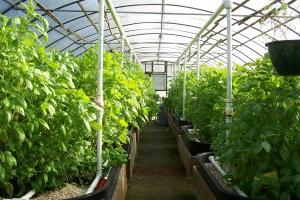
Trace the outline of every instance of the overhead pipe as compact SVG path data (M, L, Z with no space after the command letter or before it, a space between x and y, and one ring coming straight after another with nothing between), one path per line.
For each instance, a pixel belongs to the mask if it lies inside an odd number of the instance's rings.
M208 21L206 23L196 35L194 38L189 44L184 51L179 57L176 61L177 62L186 54L189 49L191 49L192 45L200 38L203 33L209 26L209 25L213 23L215 19L219 16L224 9L225 7L225 5L227 1L225 0L224 1L219 7L212 15Z
M109 8L110 14L111 14L113 18L117 28L118 28L120 35L123 35L124 39L125 42L129 49L132 50L133 53L136 58L137 62L141 65L141 63L138 59L135 52L134 51L134 50L129 41L128 38L127 38L122 26L121 21L120 23L119 17L111 0L105 0L108 10Z
M104 43L104 0L99 0L99 26L98 41L99 45L98 52L98 64L97 85L97 89L96 104L100 107L97 119L98 124L102 127L103 118L104 112L104 107L103 86L103 65ZM94 180L88 189L86 193L87 194L88 194L94 191L102 175L102 128L98 131L97 136L97 169L96 176Z

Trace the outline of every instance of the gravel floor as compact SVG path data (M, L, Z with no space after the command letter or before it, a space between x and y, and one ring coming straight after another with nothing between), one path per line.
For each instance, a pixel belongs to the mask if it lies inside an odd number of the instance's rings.
M192 180L186 177L185 170L181 162L177 148L177 144L173 134L170 132L169 127L159 126L152 124L143 129L142 131L136 159L135 164L133 177L129 180L129 185L125 200L190 200L194 199L192 192Z
M58 200L75 197L80 195L85 194L86 190L87 190L86 188L82 188L72 184L67 184L62 188L61 189L54 191L50 191L42 194L32 199L35 200Z

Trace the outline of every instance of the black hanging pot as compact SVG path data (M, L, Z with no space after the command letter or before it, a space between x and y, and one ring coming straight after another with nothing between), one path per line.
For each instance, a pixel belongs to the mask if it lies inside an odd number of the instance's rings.
M285 40L281 41L276 41L265 44L268 48L270 58L275 68L275 69L279 75L287 76L291 76L300 75L300 40Z

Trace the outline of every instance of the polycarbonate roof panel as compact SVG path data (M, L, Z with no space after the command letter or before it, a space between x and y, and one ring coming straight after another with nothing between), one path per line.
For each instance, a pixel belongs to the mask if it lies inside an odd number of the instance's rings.
M126 35L137 55L140 61L151 61L156 60L174 62L182 53L200 29L221 4L222 0L201 1L196 0L112 0ZM272 8L278 8L282 5L280 0L235 0L232 14L233 52L233 62L243 64L251 61L267 52L265 44L273 40L290 39L300 39L299 15L300 0L285 0L288 6L287 11L278 14L278 16L267 19L263 24L259 22L269 15ZM97 42L98 16L98 0L34 0L36 4L36 11L44 16L49 22L49 40L46 48L58 48L64 51L69 51L76 55L80 55ZM201 63L216 64L226 61L226 43L227 25L224 11L204 33L200 41ZM120 35L109 11L106 7L105 20L105 48L109 50L120 49ZM0 13L11 17L24 15L24 11L20 5L20 1L26 4L27 0L0 0ZM196 43L188 53L188 64L195 67L196 55Z

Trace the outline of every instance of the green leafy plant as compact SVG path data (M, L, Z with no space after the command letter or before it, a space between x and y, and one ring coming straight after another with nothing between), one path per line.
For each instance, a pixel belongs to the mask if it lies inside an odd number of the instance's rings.
M114 158L116 153L120 155L124 155L119 161L125 161L125 153L122 145L128 142L127 134L129 126L134 127L142 127L148 120L148 114L157 110L157 106L154 102L153 96L155 95L152 82L149 77L144 74L138 65L128 62L123 67L121 64L121 54L105 52L104 57L104 87L105 109L103 130L104 134L104 146L105 158L108 159ZM82 58L78 58L78 64L81 68L78 72L78 78L76 81L76 85L81 86L86 93L92 98L95 94L97 89L97 48L90 48L83 56Z
M253 63L242 67L238 67L235 79L235 95L234 108L235 114L231 133L227 143L224 142L225 138L225 134L220 133L215 141L214 148L217 154L221 156L222 162L231 167L230 177L233 183L239 185L242 190L255 199L285 199L300 198L300 137L299 132L300 128L299 123L300 103L299 99L300 89L300 81L298 77L281 77L273 73L271 61L267 56Z
M201 69L201 73L200 80L196 82L191 86L189 98L187 98L186 109L186 116L187 120L191 122L196 128L196 132L192 135L199 140L204 142L212 142L213 138L216 136L219 131L219 123L224 120L224 104L226 95L226 69L222 68L203 66Z
M61 53L57 51L46 52L35 31L41 32L46 41L47 22L39 15L35 13L32 1L27 5L23 5L27 10L27 16L20 18L8 18L1 15L0 20L1 27L0 32L1 39L0 44L1 53L0 58L0 87L1 91L0 96L1 117L0 146L0 196L6 196L10 197L14 194L19 196L32 187L39 192L47 188L54 188L62 185L64 181L69 181L82 176L92 176L87 172L92 172L95 164L94 138L90 124L95 123L97 108L85 94L82 90L75 88L72 74L79 68L68 53ZM34 18L41 23L33 22Z
M168 97L165 101L166 105L171 108L172 108L175 113L174 114L180 117L183 113L182 114L183 104L183 83L184 75L182 71L181 73L172 80L170 88L168 92ZM191 89L192 87L195 83L196 79L196 75L194 72L190 71L188 71L186 75L186 95L187 93L186 99L189 99L191 94Z
M104 126L100 127L96 120L99 109L93 101L96 93L97 77L97 54L94 49L89 50L82 58L76 58L68 53L63 53L57 50L46 51L43 42L38 39L37 32L43 35L45 41L47 41L48 22L34 11L33 2L29 1L28 5L22 4L28 13L24 17L10 18L0 15L0 115L1 119L0 124L0 197L20 196L32 188L38 192L59 187L66 182L90 182L94 176L96 169L96 132L102 127L104 134L104 146L103 155L106 168L125 161L127 156L122 147L127 141L128 125L140 127L146 123L148 114L156 109L152 98L155 94L150 78L144 75L140 68L131 62L121 68L120 53L105 53L104 59L105 65L104 79L105 97L105 109Z

